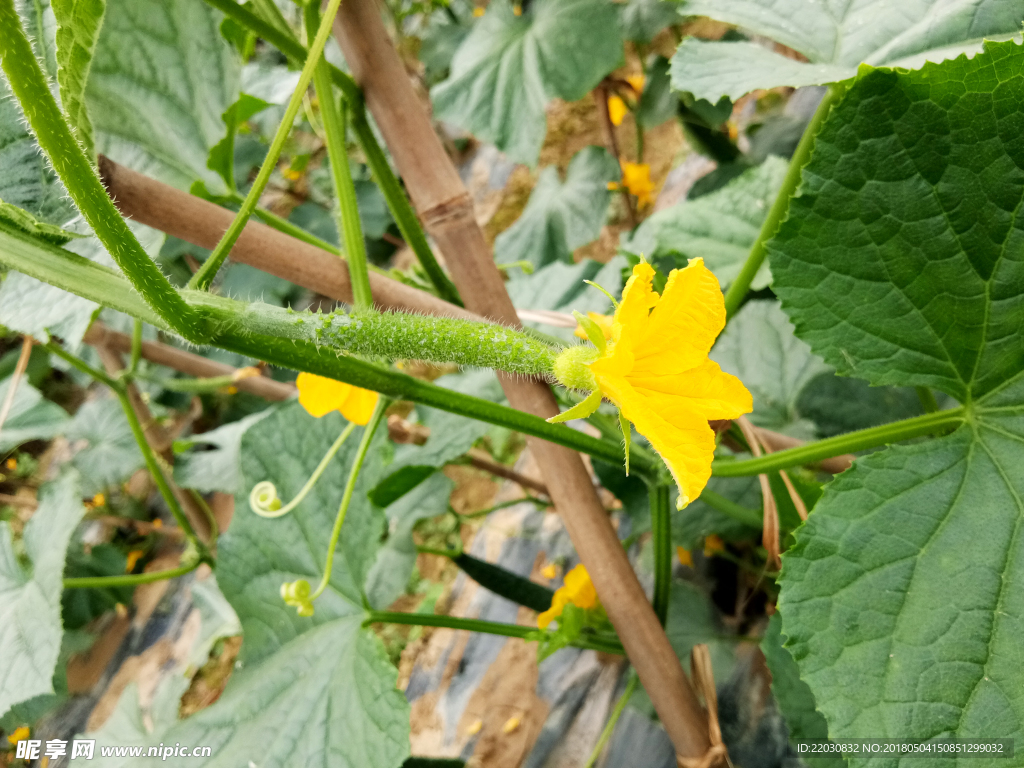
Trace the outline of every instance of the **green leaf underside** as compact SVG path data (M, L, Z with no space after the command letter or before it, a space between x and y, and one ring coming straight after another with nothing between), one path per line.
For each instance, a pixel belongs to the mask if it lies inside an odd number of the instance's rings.
M1024 49L1012 43L996 43L972 59L963 58L911 72L868 71L854 84L820 133L799 194L770 249L776 289L801 338L836 368L878 384L929 385L969 403L967 423L951 435L871 454L831 483L783 561L779 608L789 648L835 737L966 738L1024 737L1024 671L1019 641L1024 629L1024 470L1024 352L1019 341L1024 315L1024 268L1017 212L1024 200L1024 100Z
M964 402L984 394L1024 367L1024 349L1019 340L1024 324L1024 222L1019 215L1024 199L1024 49L1013 43L989 44L987 53L904 74L877 70L863 75L836 108L821 131L788 218L768 247L777 291L800 336L841 373L855 375L876 384L924 385L939 389Z
M315 420L293 401L250 427L242 439L241 458L242 490L236 498L236 514L230 529L219 541L218 579L225 596L239 616L245 638L242 669L236 671L219 702L177 725L161 738L166 742L196 743L213 746L213 757L197 765L236 765L327 766L397 768L409 753L408 704L395 686L397 674L373 632L363 628L362 587L384 529L384 513L370 504L366 495L381 474L382 433L376 437L365 462L343 527L329 587L315 603L315 616L303 619L281 600L280 584L303 577L315 586L322 571L330 531L360 436L359 430L348 439L305 500L289 514L273 521L256 516L248 507L248 492L257 481L272 480L284 502L296 494L346 424L337 412Z
M666 0L628 0L622 9L622 17L621 22L623 35L626 39L648 44L664 28L674 23L681 21L676 3Z
M125 481L137 470L143 467L145 463L119 401L113 397L88 401L79 410L67 428L66 437L74 447L84 444L71 461L81 473L83 494L90 495L104 491Z
M25 526L22 540L29 567L24 567L15 553L10 526L0 521L0 659L4 660L0 672L0 713L4 713L13 705L39 695L53 692L52 682L62 639L61 611L62 575L66 550L72 534L85 511L81 501L77 474L72 471L40 488L38 509Z
M572 102L585 96L622 58L617 6L608 0L534 0L517 18L508 0L496 0L488 5L486 14L478 20L452 60L450 77L431 90L435 118L453 123L503 150L512 160L535 165L546 133L545 106L555 96Z
M715 102L723 94L735 99L757 89L839 82L855 75L859 64L912 68L920 67L926 61L936 62L981 51L983 39L1005 40L1020 33L1022 15L1018 4L1001 0L926 0L911 5L881 0L847 3L812 0L687 0L683 10L687 15L705 15L770 38L803 54L809 61L800 62L752 42L708 42L691 38L683 42L672 60L673 87Z
M623 239L622 249L654 261L662 257L674 257L679 268L685 267L688 259L701 257L725 289L730 284L743 266L786 174L788 164L782 158L771 156L761 165L744 173L721 189L690 201L685 200L654 214L643 222L631 236ZM771 284L771 274L765 263L756 275L751 287L756 290Z
M603 226L611 195L607 183L620 180L621 172L618 162L602 147L586 147L575 155L569 165L565 182L560 181L557 167L548 167L542 170L525 209L515 223L497 237L494 248L496 261L503 264L526 259L538 267L556 261L572 262L573 251L597 239Z
M240 68L233 49L220 35L218 15L201 0L110 0L87 83L86 100L96 136L96 149L123 164L185 190L197 179L203 180L211 191L220 192L224 186L218 175L206 167L209 150L224 136L223 112L238 99Z
M56 39L57 77L63 110L79 141L85 149L88 156L92 157L94 150L93 132L85 101L85 91L92 60L98 40L105 10L105 0L52 0L51 6L57 22Z
M23 379L19 381L7 418L0 433L0 452L5 452L27 441L52 438L59 433L69 420L68 414L58 405L45 399L38 390ZM12 379L8 378L0 382L0 404L5 401Z
M197 490L203 493L218 491L241 494L245 489L241 488L240 454L242 437L248 429L271 413L271 409L266 409L193 437L191 442L206 449L194 450L176 458L173 475L180 486Z

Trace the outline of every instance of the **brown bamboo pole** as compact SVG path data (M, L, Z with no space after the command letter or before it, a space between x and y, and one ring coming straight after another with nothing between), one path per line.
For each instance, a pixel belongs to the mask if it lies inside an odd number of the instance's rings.
M233 220L234 212L145 176L118 164L101 155L99 159L99 169L108 193L124 216L204 248L213 249ZM346 262L337 256L257 222L250 220L231 251L230 258L287 280L320 294L346 302L352 302L352 289ZM381 308L479 320L478 316L425 292L372 272L369 276L375 305Z
M444 255L468 309L504 324L518 326L518 318L474 215L472 201L441 144L384 27L375 0L345 0L336 19L334 31L353 74L378 125L424 225ZM614 626L679 755L691 758L703 757L709 747L708 721L601 505L588 472L578 454L544 441L527 438L558 510ZM559 411L550 388L541 381L503 376L501 383L512 406L545 418Z

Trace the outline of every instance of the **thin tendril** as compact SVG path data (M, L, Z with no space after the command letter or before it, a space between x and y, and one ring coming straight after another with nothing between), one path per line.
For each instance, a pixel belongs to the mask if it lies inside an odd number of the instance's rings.
M269 481L263 481L255 485L250 493L249 502L252 511L262 517L271 519L284 516L304 500L355 427L355 423L350 422L341 433L297 495L287 505L281 506L275 484ZM278 506L274 507L275 501Z

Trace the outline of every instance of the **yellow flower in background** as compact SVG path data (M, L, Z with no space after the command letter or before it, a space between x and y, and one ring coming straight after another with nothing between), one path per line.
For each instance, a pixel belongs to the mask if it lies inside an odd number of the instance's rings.
M522 15L523 10L521 4L515 4L513 7L513 14L518 17Z
M681 565L692 567L693 563L692 553L681 546L677 546L677 555Z
M716 552L725 551L725 545L722 539L718 535L712 534L705 538L704 549L704 556L708 558L712 557Z
M584 566L580 564L566 574L563 586L556 591L550 608L537 616L538 628L546 629L550 623L561 615L565 607L570 603L582 609L594 608L598 603L596 591Z
M642 209L653 201L653 195L654 187L650 177L650 165L643 163L622 162L622 169L623 174L622 185L633 195L637 198L638 204Z
M481 6L476 6L473 10L473 16L477 18L482 17L485 13L485 8Z
M10 744L15 745L20 741L27 740L30 734L30 728L27 726L20 726L13 731L7 738Z
M608 107L610 120L614 126L620 126L623 120L630 110L623 99L616 95L611 95L608 99Z
M603 333L606 339L610 340L612 336L612 329L613 319L611 316L605 315L595 312L588 312L587 317L594 321ZM574 334L577 337L585 340L588 338L582 326L578 324Z
M142 550L133 550L128 553L126 560L125 573L132 573L139 560L144 556L145 552Z
M364 427L369 421L380 397L377 393L313 374L301 372L295 381L299 392L299 401L306 411L315 417L319 418L337 409L349 421Z
M542 567L541 574L545 579L554 579L557 575L558 568L554 563L550 563L543 568Z
M589 416L606 397L619 408L628 450L628 421L651 443L670 469L679 489L677 505L680 509L699 496L710 476L716 436L707 421L736 418L752 410L752 397L742 383L708 358L708 353L725 324L724 298L717 280L700 259L693 259L685 269L672 271L661 296L653 288L654 267L644 261L635 266L614 314L611 343L591 338L596 348L570 347L557 357L554 368L557 379L567 386L592 390L587 400L549 420L554 422Z
M642 93L645 82L645 77L643 73L638 73L626 77L626 80L638 95Z

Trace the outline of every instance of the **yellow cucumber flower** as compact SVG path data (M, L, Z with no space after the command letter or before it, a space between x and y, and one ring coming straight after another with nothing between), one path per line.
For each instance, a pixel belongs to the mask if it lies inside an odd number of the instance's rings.
M616 95L613 95L608 98L608 107L610 120L614 126L620 126L629 111L628 107L622 98Z
M319 418L334 410L339 410L348 421L363 426L369 422L377 403L379 397L378 393L356 387L352 385L313 374L301 372L295 381L299 392L299 402L310 415Z
M588 312L587 317L594 322L608 341L612 338L612 331L613 319L611 316L605 315L595 312ZM588 337L582 324L578 324L574 334L578 338L586 340Z
M650 165L643 163L622 162L622 184L629 192L637 198L638 205L641 209L653 201L654 186L650 176Z
M645 82L645 75L641 73L626 76L626 80L637 94L641 94L643 90Z
M561 615L565 607L570 603L580 608L587 609L596 607L598 603L596 591L584 566L580 564L566 574L563 586L556 591L550 608L538 615L537 620L539 629L546 629L550 623Z
M555 377L567 387L590 390L592 394L579 404L548 421L557 422L591 415L606 397L618 407L626 445L628 471L629 421L650 443L670 469L680 491L677 504L681 508L699 496L710 476L716 436L708 420L734 419L752 410L752 396L740 381L708 358L708 353L725 324L724 300L718 281L700 259L693 259L685 269L672 271L661 296L651 287L655 271L646 261L635 266L614 314L611 340L607 343L595 325L580 321L595 347L569 347L554 362Z

